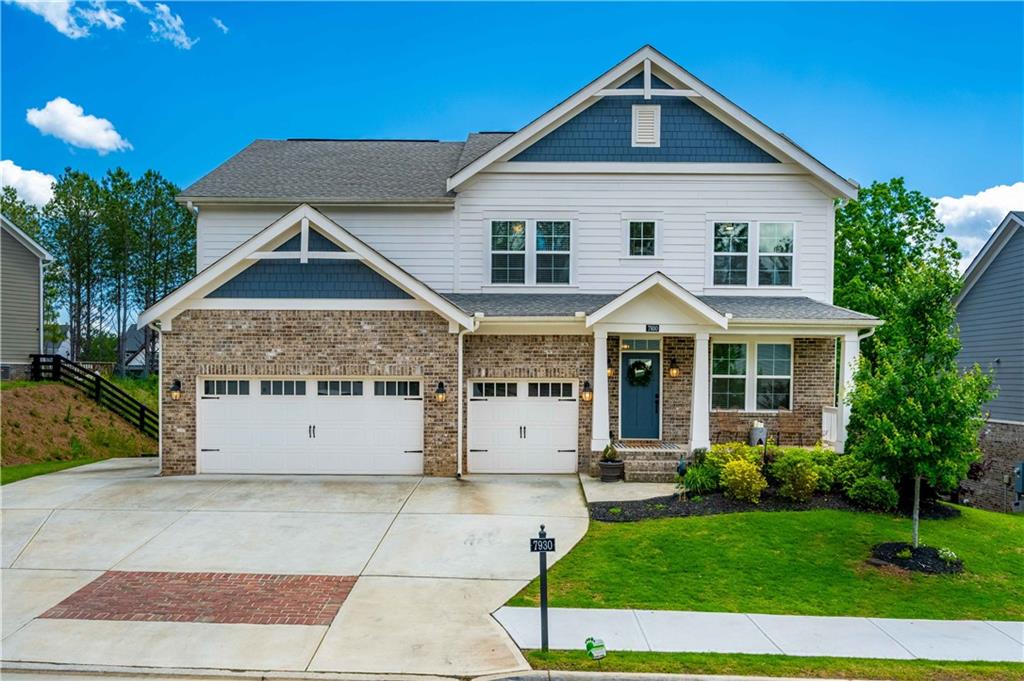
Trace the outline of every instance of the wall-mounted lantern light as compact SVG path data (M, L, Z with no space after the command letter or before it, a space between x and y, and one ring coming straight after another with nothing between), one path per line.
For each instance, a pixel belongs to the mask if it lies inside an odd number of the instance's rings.
M178 401L181 396L181 390L182 388L180 379L173 379L170 390L170 397L172 401Z
M607 367L607 376L611 378L614 374L614 368L610 361Z
M581 398L584 402L591 402L593 398L593 391L591 385L589 381L585 381L582 390L580 394Z
M438 383L436 390L434 395L437 402L442 403L446 400L446 389L443 381Z
M680 369L675 359L671 359L668 372L670 377L675 378L680 377Z

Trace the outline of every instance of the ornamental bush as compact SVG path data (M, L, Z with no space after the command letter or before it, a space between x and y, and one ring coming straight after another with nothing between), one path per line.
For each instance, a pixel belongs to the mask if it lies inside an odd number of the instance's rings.
M737 459L727 462L723 467L720 478L721 483L724 487L727 495L738 500L745 501L755 504L759 503L761 494L767 486L767 482L758 465L746 459Z
M872 475L858 478L851 486L847 494L851 502L866 509L881 511L892 511L898 504L898 494L894 485L888 480Z
M850 454L838 455L832 469L835 487L844 493L848 494L853 485L859 480L870 475L870 464L862 459Z
M705 464L711 467L719 477L727 464L733 461L746 461L753 464L759 471L763 465L761 447L747 445L739 442L729 442L731 443L716 444L712 445L705 456Z
M779 494L783 497L799 502L804 502L810 499L818 485L819 475L810 450L794 449L785 450L769 468L772 477L779 482Z
M705 464L689 466L686 471L681 481L682 486L686 491L701 494L713 491L719 487L719 476L716 470Z

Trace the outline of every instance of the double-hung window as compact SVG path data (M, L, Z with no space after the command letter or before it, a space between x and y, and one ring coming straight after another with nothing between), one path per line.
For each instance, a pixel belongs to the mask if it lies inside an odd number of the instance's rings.
M569 285L572 280L572 223L567 220L491 220L489 226L490 285Z
M712 408L726 410L742 410L746 408L745 400L747 367L747 343L714 343L712 350Z
M492 221L490 238L491 250L491 284L526 284L526 221Z
M536 284L569 284L570 280L571 238L569 221L537 221L535 230L536 234Z
M628 226L628 255L631 257L652 257L656 255L656 223L653 221L629 221Z
M793 279L793 253L794 227L793 223L773 223L763 222L759 224L758 249L758 286L791 286Z
M714 245L713 262L713 268L714 286L747 286L748 254L750 224L745 222L715 222L713 238Z
M763 343L752 341L734 342L717 342L712 344L711 371L711 407L715 410L765 411L791 410L793 349L790 343Z

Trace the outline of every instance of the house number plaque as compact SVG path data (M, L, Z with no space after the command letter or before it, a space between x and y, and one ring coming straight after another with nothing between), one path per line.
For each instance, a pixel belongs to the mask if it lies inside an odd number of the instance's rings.
M660 332L660 324L646 324L646 331L648 332L655 333Z

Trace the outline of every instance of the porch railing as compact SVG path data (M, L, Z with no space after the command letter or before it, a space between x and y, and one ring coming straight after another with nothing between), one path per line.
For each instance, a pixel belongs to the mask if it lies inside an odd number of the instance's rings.
M838 407L831 407L827 406L822 408L822 422L821 426L822 430L822 442L829 445L835 445L838 439L839 433L839 411Z

